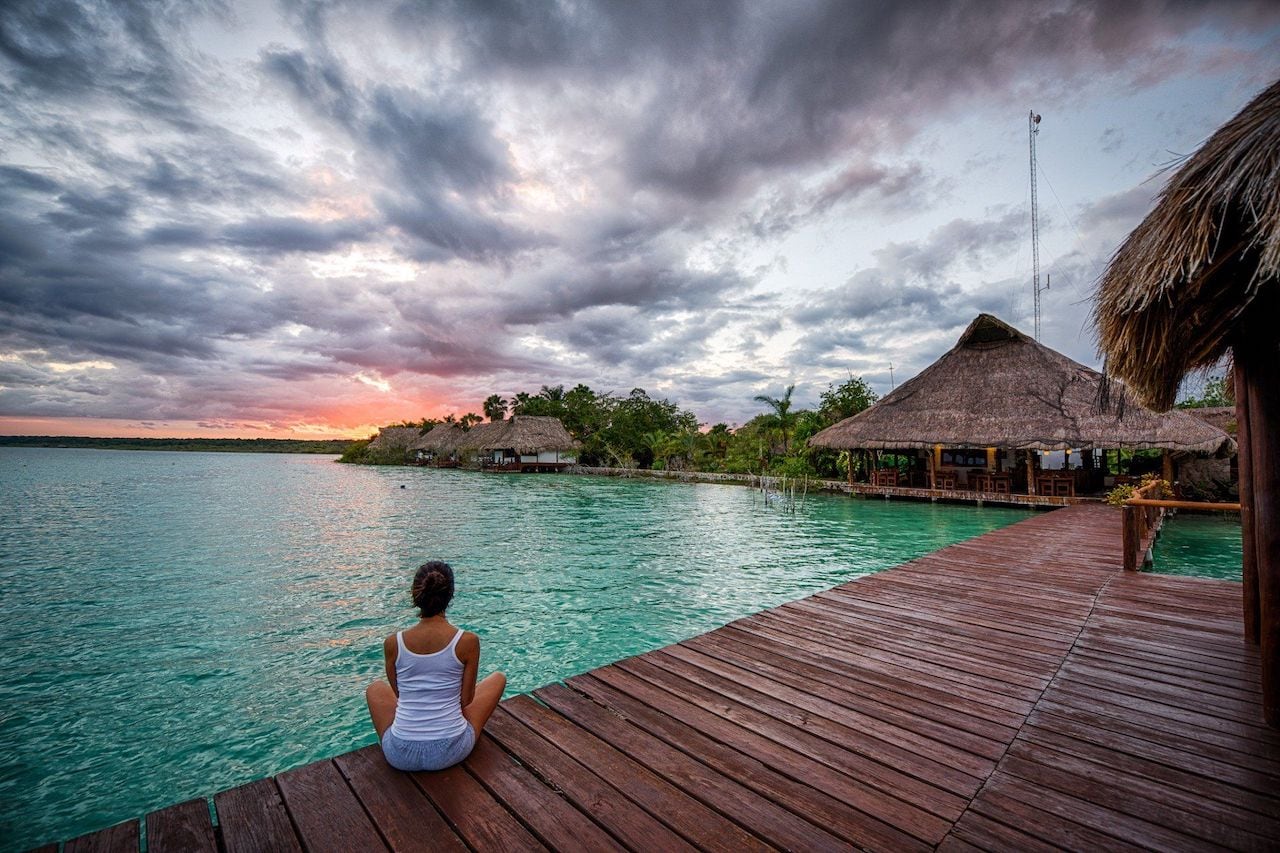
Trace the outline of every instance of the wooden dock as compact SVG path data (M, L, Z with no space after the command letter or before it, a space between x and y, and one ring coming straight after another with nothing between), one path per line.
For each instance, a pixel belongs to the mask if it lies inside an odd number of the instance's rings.
M1120 572L1120 513L1110 507L1078 506L1047 513L820 594L745 618L703 636L613 664L502 703L476 750L463 765L439 773L408 775L389 770L375 745L215 795L216 827L206 800L195 800L145 817L148 851L371 850L806 850L1139 849L1276 849L1280 844L1280 734L1261 723L1256 651L1242 643L1239 584ZM65 850L138 850L139 822L133 821L67 843Z

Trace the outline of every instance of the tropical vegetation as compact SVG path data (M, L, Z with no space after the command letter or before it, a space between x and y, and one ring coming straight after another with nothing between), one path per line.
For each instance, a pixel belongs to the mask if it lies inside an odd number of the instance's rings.
M796 386L792 383L777 396L762 393L754 398L763 411L736 429L724 423L700 424L696 416L669 399L653 397L640 387L624 395L596 391L581 383L568 390L562 385L543 386L536 392L518 392L509 399L492 393L482 404L483 417L472 413L388 425L417 428L423 435L438 423L456 423L467 429L483 420L496 421L515 415L556 416L582 445L578 458L583 465L596 466L844 478L852 461L848 453L807 447L806 440L819 430L862 411L876 401L877 395L861 377L850 376L846 382L830 386L821 394L816 409L796 408L793 399ZM352 446L344 461L376 461L364 442Z

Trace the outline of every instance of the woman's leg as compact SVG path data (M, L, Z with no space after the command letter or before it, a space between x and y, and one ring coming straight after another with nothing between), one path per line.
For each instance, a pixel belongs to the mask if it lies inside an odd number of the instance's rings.
M480 734L501 698L506 685L506 678L503 672L494 672L477 683L472 701L462 709L463 715L472 726L478 742Z
M366 698L373 725L380 740L385 732L391 725L394 720L397 706L397 697L387 681L379 679L371 684L366 691Z

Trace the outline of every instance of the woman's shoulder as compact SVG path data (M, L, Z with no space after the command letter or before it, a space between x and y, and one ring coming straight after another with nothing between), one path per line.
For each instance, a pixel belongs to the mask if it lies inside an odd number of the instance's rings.
M462 651L478 650L480 645L479 637L475 633L459 627L458 630L460 634L457 644L457 648Z

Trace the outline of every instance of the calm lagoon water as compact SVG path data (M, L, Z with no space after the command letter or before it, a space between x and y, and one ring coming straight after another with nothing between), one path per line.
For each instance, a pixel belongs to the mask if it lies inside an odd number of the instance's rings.
M341 466L330 457L0 448L0 849L13 850L72 835L374 742L361 692L381 671L380 639L413 619L406 589L414 567L428 557L448 560L457 570L458 596L450 616L482 636L482 671L501 667L519 692L717 627L733 619L892 565L1026 517L1025 511L811 496L793 516L768 506L749 488L562 476L505 476L419 469Z
M1159 573L1213 578L1242 581L1242 548L1240 519L1238 514L1204 514L1180 513L1167 520L1154 545L1151 571Z

